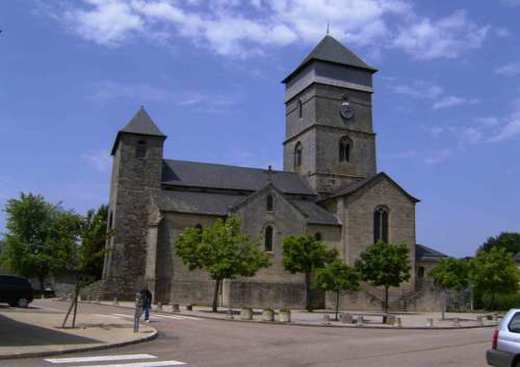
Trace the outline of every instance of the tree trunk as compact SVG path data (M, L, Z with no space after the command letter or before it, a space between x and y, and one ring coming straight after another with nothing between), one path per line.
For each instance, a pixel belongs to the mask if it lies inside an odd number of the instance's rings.
M215 281L215 288L214 292L212 308L212 312L217 312L218 308L218 296L221 280L222 279L218 279L216 280Z
M310 287L311 279L311 273L305 273L305 283L306 303L306 310L310 312L313 310L311 300L311 291Z
M387 313L388 313L388 307L389 291L389 287L387 286L385 286L385 295L384 308L384 312Z
M74 306L74 301L72 300L68 310L66 314L62 324L62 328L65 328L68 318Z
M80 288L79 283L76 283L74 295L74 306L73 313L72 328L75 328L77 311L78 304L79 292Z
M338 291L336 291L336 308L335 317L335 321L338 321L339 306L340 292Z

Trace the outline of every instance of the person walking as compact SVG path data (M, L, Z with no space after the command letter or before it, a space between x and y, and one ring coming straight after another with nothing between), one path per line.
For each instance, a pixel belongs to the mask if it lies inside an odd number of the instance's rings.
M150 321L149 316L150 318L150 311L152 304L152 295L148 288L145 286L140 292L142 299L143 302L144 320L149 323Z

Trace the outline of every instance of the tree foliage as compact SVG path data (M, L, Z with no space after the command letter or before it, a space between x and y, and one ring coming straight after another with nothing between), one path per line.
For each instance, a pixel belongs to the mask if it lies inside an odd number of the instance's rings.
M471 260L471 264L470 279L476 291L481 294L487 294L491 296L490 308L494 308L494 299L497 294L505 294L514 292L518 290L520 278L520 271L516 266L509 252L504 248L494 247L487 251L482 251L478 253L476 257Z
M512 255L514 255L520 252L520 233L510 232L502 232L497 236L493 237L489 237L485 243L480 246L478 253L491 250L493 248L500 248L504 249Z
M112 233L107 231L108 209L108 205L101 205L97 210L92 209L88 211L82 221L80 234L82 246L80 247L79 256L82 258L81 262L83 267L82 271L85 275L90 277L95 280L101 279L103 268L103 260L105 253L105 243Z
M306 307L307 310L312 310L311 290L312 280L312 276L316 269L322 268L327 264L335 260L338 254L336 249L331 249L323 242L310 235L302 235L298 236L290 236L284 239L283 246L283 264L285 269L292 273L302 273L305 275Z
M53 234L52 232L57 206L46 202L43 196L22 193L18 199L9 199L5 207L6 217L6 231L1 261L8 270L27 277L35 277L39 280L41 289L51 270L52 258L52 251L50 245L50 239Z
M356 266L362 275L362 279L369 282L373 286L383 286L385 292L384 307L384 311L388 312L388 293L390 287L399 287L402 282L409 280L411 267L410 263L408 246L405 244L393 244L380 241L370 246L360 254L360 259L356 262Z
M190 270L201 269L209 273L210 277L215 281L215 290L213 300L213 311L217 312L217 304L218 290L223 279L234 279L238 277L250 277L255 275L257 271L270 265L269 255L260 250L258 243L252 240L246 235L241 233L239 219L235 217L230 217L225 220L219 219L209 226L202 229L195 228L187 228L179 237L176 243L177 254Z
M347 265L339 259L336 259L325 265L325 267L317 269L316 274L315 283L317 287L325 291L335 292L336 298L336 302L335 319L338 320L339 305L340 293L347 291L355 291L359 290L361 277L357 270Z
M470 269L468 261L463 259L447 258L443 258L430 272L428 275L433 279L435 285L443 290L442 319L445 319L448 291L451 290L462 290L468 287L469 283L469 271Z

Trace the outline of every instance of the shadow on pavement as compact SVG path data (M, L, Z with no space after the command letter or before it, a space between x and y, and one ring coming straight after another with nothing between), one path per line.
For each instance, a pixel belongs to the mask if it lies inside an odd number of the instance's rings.
M0 315L0 347L11 346L22 346L45 345L61 344L65 345L74 344L87 344L100 343L97 340L73 335L56 330L49 329L13 320L2 315Z

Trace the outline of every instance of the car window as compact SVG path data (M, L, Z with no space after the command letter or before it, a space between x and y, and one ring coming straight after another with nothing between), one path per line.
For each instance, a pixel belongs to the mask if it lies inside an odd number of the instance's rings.
M520 333L520 312L517 312L512 318L508 326L510 332L516 333Z

